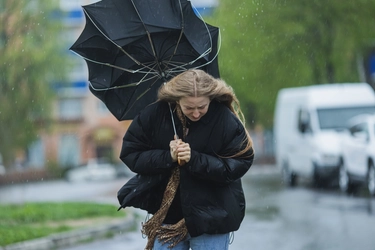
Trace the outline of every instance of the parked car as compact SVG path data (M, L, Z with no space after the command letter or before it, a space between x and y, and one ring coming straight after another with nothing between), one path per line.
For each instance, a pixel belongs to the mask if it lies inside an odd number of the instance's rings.
M0 163L0 175L5 175L6 174L6 170L4 166Z
M342 159L339 174L339 185L341 190L345 192L354 192L359 187L364 184L367 184L368 191L371 195L375 195L375 114L371 115L363 115L357 116L351 119L348 124L348 128L342 139Z
M100 162L95 160L91 160L87 163L71 169L66 172L66 179L69 181L75 182L80 181L90 181L105 180L109 180L117 178L117 172L116 168L112 164L104 162Z
M315 184L322 185L337 185L341 151L340 141L342 131L345 129L347 121L357 115L375 112L375 93L368 83L338 83L336 84L327 84L281 89L278 94L276 104L274 121L275 151L276 165L281 171L285 183L290 186L295 186L299 177L306 178L314 181Z

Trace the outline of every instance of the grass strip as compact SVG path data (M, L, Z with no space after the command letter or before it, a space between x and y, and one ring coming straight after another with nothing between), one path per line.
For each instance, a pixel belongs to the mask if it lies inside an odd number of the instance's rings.
M41 203L28 203L22 204L0 205L0 246L5 246L14 243L46 236L55 233L64 232L84 226L78 221L85 221L86 226L90 226L90 220L118 218L125 218L126 215L124 210L117 212L117 206L106 204L79 202L66 202L62 203L45 202Z

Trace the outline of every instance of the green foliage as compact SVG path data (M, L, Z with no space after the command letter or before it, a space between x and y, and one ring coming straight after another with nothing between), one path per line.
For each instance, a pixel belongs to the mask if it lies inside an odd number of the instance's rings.
M61 168L59 164L55 161L47 161L46 168L48 172L48 173L52 178L56 178L58 179L63 177L68 169L69 168Z
M66 226L52 227L25 225L19 225L15 226L11 225L5 225L0 227L0 246L5 246L10 244L27 240L34 239L49 235L49 234L63 232L73 228Z
M46 236L54 233L71 230L74 227L63 223L68 220L73 220L78 221L84 219L102 217L124 217L124 212L117 212L117 207L113 205L92 203L72 203L31 203L20 205L0 205L0 219L1 223L0 228L0 246L4 246L13 243L36 238Z
M0 149L5 165L12 160L16 150L27 146L36 138L38 127L48 124L51 108L52 95L51 86L52 81L63 81L66 74L67 66L63 52L62 25L60 20L56 17L58 13L58 0L49 1L35 0L31 1L27 0L1 0L0 5L0 129Z
M219 63L221 75L235 89L242 106L248 122L254 120L256 124L260 124L266 127L272 127L275 101L279 88L336 82L351 82L360 80L357 63L359 57L366 48L371 45L375 37L375 29L373 29L375 6L375 2L371 0L349 1L331 0L333 1L315 0L263 1L258 0L244 1L221 0L219 5L213 16L205 21L221 28L222 45L219 57Z

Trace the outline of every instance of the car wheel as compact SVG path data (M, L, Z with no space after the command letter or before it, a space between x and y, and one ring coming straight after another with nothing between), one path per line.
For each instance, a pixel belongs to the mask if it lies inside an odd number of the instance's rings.
M339 168L338 175L338 181L339 187L341 191L347 193L349 190L349 176L345 167L343 163L341 163Z
M320 175L317 167L315 163L313 163L314 167L313 178L313 183L314 187L319 188L324 187L327 183L327 182L326 178L324 178Z
M288 186L292 187L296 186L297 182L297 178L296 174L295 174L291 171L290 170L288 163L284 163L282 167L282 176L284 183Z
M367 176L367 182L368 190L371 196L373 196L375 193L375 170L374 163L370 163Z

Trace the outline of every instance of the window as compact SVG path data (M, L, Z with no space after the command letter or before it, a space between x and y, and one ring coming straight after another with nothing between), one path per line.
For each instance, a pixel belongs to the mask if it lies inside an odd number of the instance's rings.
M40 168L44 167L45 163L45 158L44 145L42 140L40 139L38 139L38 140L34 142L29 146L28 151L28 165L29 165L33 167Z
M375 106L369 106L367 107L357 107L335 108L319 109L317 110L319 121L320 127L322 130L327 129L345 129L348 120L353 117L357 115L364 114L370 114L375 112Z
M60 137L58 152L59 152L59 156L58 160L60 165L65 167L76 166L79 164L80 158L80 151L79 140L77 136L73 134L65 134Z
M83 112L82 103L81 99L61 99L59 102L59 118L61 119L70 120L74 120L81 119L83 116Z
M301 109L298 113L298 130L302 133L304 133L311 132L310 117L310 115L308 111Z

